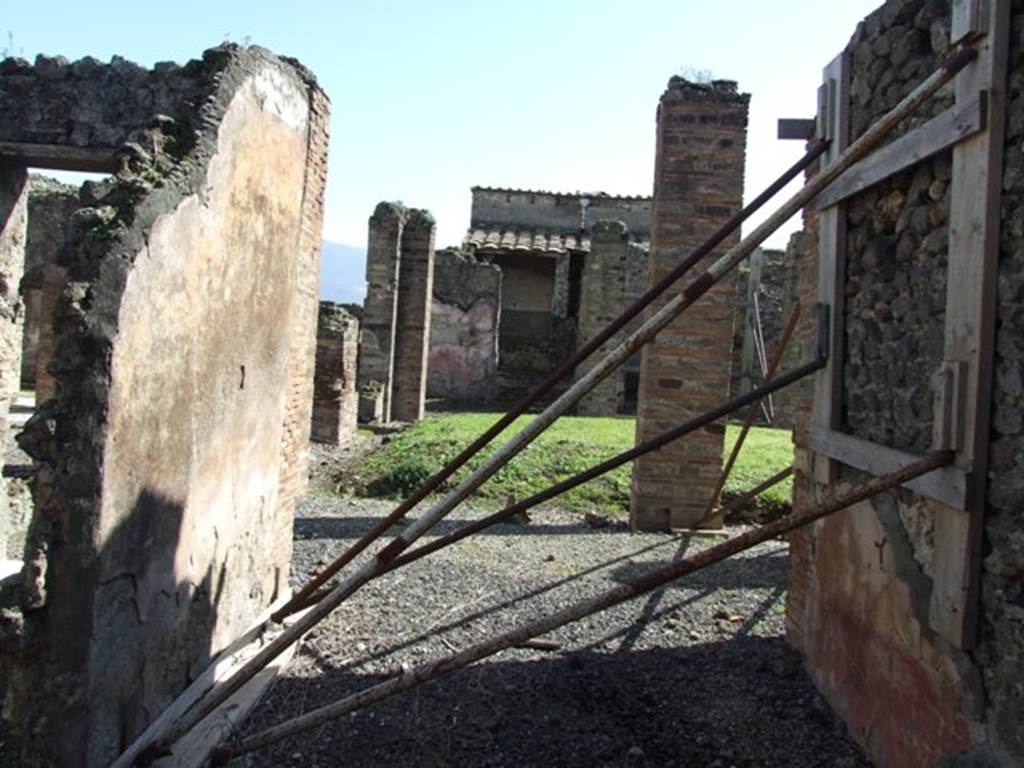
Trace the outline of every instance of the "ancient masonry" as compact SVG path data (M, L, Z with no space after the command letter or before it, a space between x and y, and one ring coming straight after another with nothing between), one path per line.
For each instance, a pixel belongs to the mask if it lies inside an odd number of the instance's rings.
M3 651L16 655L5 709L22 738L25 765L106 767L206 666L288 587L294 499L304 489L312 396L319 251L327 148L328 100L307 71L257 48L223 46L184 66L160 63L151 72L124 61L6 60L0 64L0 259L5 297L3 399L17 386L21 339L13 306L24 260L26 215L31 216L27 166L113 173L72 216L68 243L58 251L59 267L67 273L52 323L54 392L29 423L21 441L36 463L34 516L26 550L20 610L4 614Z
M602 193L570 194L474 186L470 226L462 248L472 258L501 268L500 323L496 389L503 395L519 396L536 386L602 326L645 288L651 198L623 197ZM586 398L580 407L587 415L612 415L629 410L635 399L636 364L614 373L596 396ZM621 245L605 234L596 240L594 234L606 225L621 229ZM632 381L632 397L626 394ZM584 366L578 369L579 376L588 368Z
M24 305L24 321L21 370L21 388L35 389L37 401L41 402L53 395L53 379L46 369L53 352L53 333L52 324L58 296L63 283L63 272L58 263L58 254L67 237L72 213L82 206L77 188L34 174L29 177L27 234L21 291ZM91 184L86 186L87 192L93 188Z
M311 439L317 442L337 445L345 442L355 434L357 425L358 395L356 387L356 372L359 332L359 320L353 308L327 301L320 301L318 317L311 431Z
M665 275L741 207L748 97L738 93L734 82L720 81L705 85L674 77L663 95L658 109L654 200L651 225L650 285ZM721 403L729 389L732 341L734 282L722 281L681 317L666 327L642 352L636 441L648 440L690 416L694 416ZM716 424L634 462L631 523L642 530L693 526L703 517L721 470L725 424ZM686 279L692 279L713 260L713 254L697 266ZM659 310L666 300L663 296L648 312ZM686 478L685 493L680 493L680 478Z
M360 395L360 415L363 421L416 421L423 416L426 390L434 257L435 222L429 212L417 209L406 209L401 204L381 202L370 219L366 273L367 281L367 296L364 304L357 384Z
M859 137L869 125L939 66L957 40L974 38L981 55L902 130L908 137L943 136L943 144L916 163L828 204L807 220L807 230L789 250L799 257L804 306L827 301L834 321L830 368L815 381L814 407L798 416L794 506L807 506L824 494L938 448L956 448L956 464L894 493L887 493L792 535L787 610L788 639L802 652L814 681L878 765L905 768L1024 765L1024 506L1024 228L1024 1L981 3L939 3L890 0L859 25L846 49L825 71L835 97L818 123L841 144ZM940 129L953 112L976 127L964 135ZM814 321L809 317L802 334L803 355L811 354ZM916 156L901 150L890 165Z
M501 310L502 271L498 266L480 261L456 248L437 252L435 260L429 344L428 395L456 402L490 402L498 394L497 375Z

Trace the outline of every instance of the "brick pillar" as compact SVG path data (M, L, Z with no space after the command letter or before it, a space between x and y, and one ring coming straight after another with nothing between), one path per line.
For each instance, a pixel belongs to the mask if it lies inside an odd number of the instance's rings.
M374 382L382 391L381 421L391 421L392 384L396 314L398 298L400 252L406 215L405 209L399 204L382 202L376 208L369 221L369 235L366 270L367 290L361 327L361 341L357 385L361 393Z
M585 259L582 277L579 316L579 342L586 343L620 314L625 307L626 298L625 273L631 250L628 230L624 222L603 220L594 225L591 237L591 248ZM611 416L616 414L624 386L624 373L621 366L583 398L578 405L578 414L585 416ZM577 379L587 372L623 339L625 332L621 332L576 368Z
M435 225L434 219L426 210L410 209L402 233L397 308L394 341L391 418L400 421L417 421L423 417L426 388L434 257Z
M314 441L336 445L345 442L355 434L357 419L357 393L355 383L355 372L358 347L359 320L340 305L326 301L320 301L316 348L311 435Z
M656 282L741 207L748 96L737 93L734 82L716 81L711 85L694 84L674 76L661 99L657 119L656 161L649 284ZM725 279L657 337L642 353L636 440L644 441L728 398L732 349L734 280ZM649 530L692 526L702 517L722 468L724 425L721 421L640 459L635 463L631 504L632 527ZM736 235L690 273L690 280L737 240ZM664 297L652 307L652 312L664 305ZM718 527L718 519L704 524Z

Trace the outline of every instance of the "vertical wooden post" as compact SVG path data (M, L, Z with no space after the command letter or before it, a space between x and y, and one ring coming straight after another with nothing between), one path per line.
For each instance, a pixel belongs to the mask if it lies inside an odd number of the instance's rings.
M815 378L814 406L812 425L830 430L839 429L841 422L845 255L846 206L844 201L820 210L817 216L819 231L819 266L818 301L829 308L831 321L828 365ZM830 139L830 147L821 160L823 169L833 163L849 143L849 90L850 68L847 54L842 52L824 68L824 83L819 90L819 104L817 120L819 138ZM838 479L838 463L826 456L817 453L813 458L815 480L827 484Z
M744 321L744 332L741 350L741 376L738 393L743 394L750 391L754 385L752 373L755 363L755 347L754 296L760 287L764 257L763 250L759 248L750 257L750 270L746 293Z
M958 74L954 83L957 103L966 103L983 91L987 96L987 129L958 143L953 150L944 360L965 373L962 437L957 446L956 465L968 471L968 507L964 511L936 503L934 581L929 613L929 626L957 647L970 648L975 643L991 401L1003 153L1005 137L1007 60L1010 19L1009 0L955 0L953 11L953 41L971 42L979 52L976 61Z

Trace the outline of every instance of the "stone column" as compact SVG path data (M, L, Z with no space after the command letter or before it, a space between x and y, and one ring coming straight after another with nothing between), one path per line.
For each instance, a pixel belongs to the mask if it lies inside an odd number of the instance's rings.
M311 432L311 438L317 442L337 445L345 442L353 436L356 430L358 397L355 384L355 372L358 347L359 321L342 306L331 302L323 301L319 304Z
M382 422L391 421L392 383L396 313L398 300L400 252L406 215L404 207L397 203L381 202L376 208L369 221L369 233L366 272L367 291L361 328L361 345L357 381L358 390L363 393L368 388L379 388L382 403L380 411Z
M435 225L433 217L426 210L412 209L408 213L402 235L397 308L394 339L391 418L400 421L416 421L423 418L426 388L434 257Z
M43 267L41 287L39 291L39 308L38 331L35 353L35 395L37 407L57 394L54 377L47 368L54 355L54 321L60 296L66 282L66 270L53 264Z
M629 232L624 222L603 220L595 223L591 237L591 248L585 259L582 279L579 314L579 343L585 344L620 314L625 307L625 272L630 253ZM583 398L578 405L578 414L586 416L612 416L616 414L624 387L624 370L620 367ZM577 379L587 372L623 339L625 332L621 332L576 368Z
M735 83L720 80L705 86L673 76L660 102L657 123L656 160L649 284L656 282L741 207L748 96L737 93ZM637 424L637 442L651 438L671 427L710 408L728 398L732 346L734 281L725 279L660 334L654 343L643 348ZM721 421L636 461L631 504L631 526L641 529L665 529L695 525L703 515L722 467L724 425ZM737 240L735 235L690 273L690 280ZM664 298L652 305L651 313L664 305ZM718 526L720 521L710 520L703 525Z

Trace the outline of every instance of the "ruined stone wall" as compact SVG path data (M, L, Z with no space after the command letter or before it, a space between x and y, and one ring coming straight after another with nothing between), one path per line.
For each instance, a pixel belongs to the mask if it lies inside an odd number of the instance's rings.
M0 65L0 94L20 93L13 123L0 108L0 136L9 141L83 147L120 142L118 175L94 204L75 215L64 263L68 276L55 319L55 394L30 421L22 441L37 463L34 517L26 554L20 657L13 668L7 709L22 737L27 765L105 766L287 587L294 496L301 487L303 451L310 423L318 248L326 147L327 101L308 72L256 48L224 46L183 67L159 66L149 73L119 60L107 68L88 61L67 65L44 59L35 70L8 62Z
M427 210L407 209L399 203L381 202L370 219L366 274L367 278L367 295L364 304L357 384L360 394L360 419L364 421L418 420L423 414L426 389L431 300L434 268L435 221Z
M644 248L630 241L630 234L624 222L603 220L596 223L592 231L591 248L584 261L578 324L578 338L581 345L593 338L640 296L646 288L648 254ZM578 406L578 414L589 416L612 416L629 410L626 402L626 378L635 367L627 364L606 378L581 400ZM576 370L577 379L588 371L643 321L638 317L602 346Z
M787 251L761 249L761 266L757 294L766 358L769 363L776 351L785 327L797 301L795 281L796 277L795 267ZM763 382L762 370L754 348L753 331L755 309L751 294L751 259L738 266L735 273L735 289L733 355L730 397L738 396ZM788 388L772 395L772 426L785 429L793 428L795 400ZM759 409L758 423L767 424L763 409ZM738 412L734 418L742 418L746 412ZM787 368L784 364L779 366L779 372L784 372ZM745 342L750 348L750 353L745 354Z
M425 401L435 245L435 221L428 211L417 209L408 210L402 234L394 340L393 390L391 419L412 422L423 418Z
M25 267L21 288L25 309L21 370L21 384L23 388L35 389L38 367L43 378L47 380L43 385L47 392L52 392L52 385L47 386L50 379L44 368L52 354L52 321L53 300L47 301L43 294L43 285L60 277L51 273L61 270L57 262L58 253L66 239L72 215L81 205L77 188L40 175L31 174L29 186L27 242L25 248ZM44 348L42 358L37 356L41 342ZM44 309L50 309L50 314L44 314Z
M314 441L337 445L345 442L355 435L357 424L358 394L356 389L355 378L358 351L359 321L341 305L326 301L320 301L316 348L311 436Z
M1024 154L1021 48L1024 37L1024 1L1013 0L996 314L997 328L978 646L968 652L955 647L933 629L930 616L937 575L936 517L939 505L905 489L877 497L792 536L786 629L791 642L802 651L815 682L879 766L1014 766L1024 763L1024 652L1024 522L1019 501L1024 488L1021 328L1024 312ZM942 358L948 240L950 153L945 152L854 197L847 209L843 430L869 440L919 454L930 450L933 406L928 380ZM935 69L949 49L949 4L890 0L857 28L847 49L852 61L851 124L853 136ZM808 506L828 489L814 478L805 414L797 434L795 505ZM812 224L802 254L802 294L809 303L816 297L817 237ZM843 466L833 489L864 479L863 474ZM948 94L941 95L913 124L949 104ZM805 356L812 342L807 331L803 336Z
M735 84L719 81L711 85L697 85L674 76L661 99L658 112L649 284L653 285L741 207L748 96L736 93ZM725 279L682 316L664 329L642 352L637 428L637 442L650 439L676 424L721 402L728 395L732 352L733 282ZM661 529L691 525L703 517L721 470L725 424L714 424L635 462L630 520L636 528ZM713 260L713 254L692 271L695 276ZM648 312L658 310L668 298L663 296ZM735 242L735 237L723 244L723 249Z
M432 397L446 398L454 401L489 402L497 393L498 345L502 282L502 273L500 267L478 261L469 255L453 249L438 252L435 257L428 368L428 394Z
M613 196L602 193L587 194L583 193L569 194L481 187L473 187L472 195L471 226L500 225L524 228L536 228L568 233L590 228L598 221L605 219L620 220L636 235L648 235L650 231L651 198ZM584 198L588 201L585 207L580 204Z

